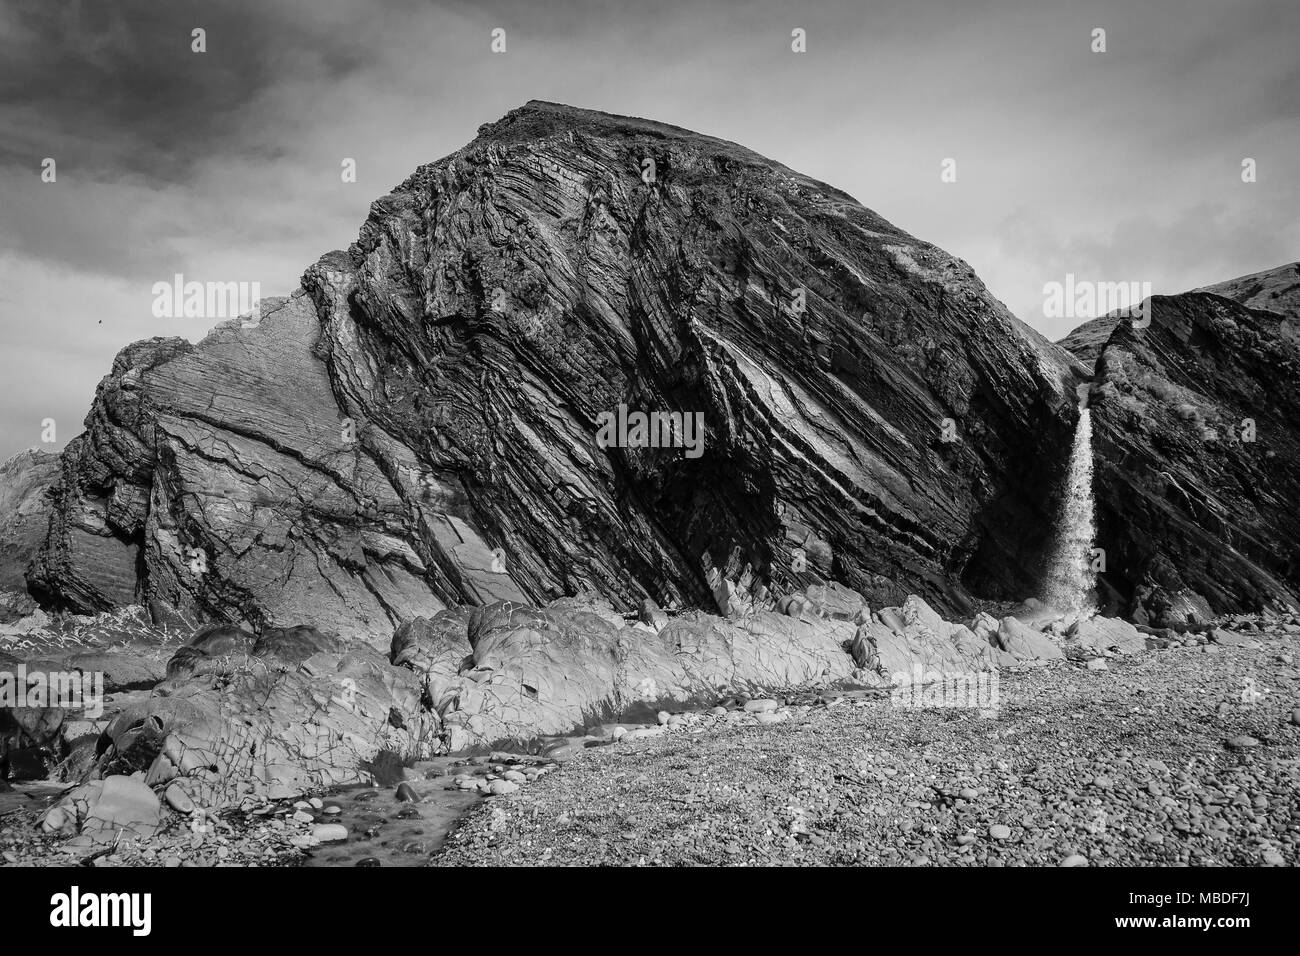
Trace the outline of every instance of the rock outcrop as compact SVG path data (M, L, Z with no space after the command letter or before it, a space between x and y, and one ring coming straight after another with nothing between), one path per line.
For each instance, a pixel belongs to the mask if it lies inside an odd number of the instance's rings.
M948 617L968 617L979 599L1014 600L1038 592L1081 385L1095 353L1095 493L1108 604L1155 625L1290 602L1299 584L1296 451L1297 266L1156 300L1151 327L1100 319L1067 338L1084 362L1015 321L962 262L900 231L845 195L732 144L658 123L533 102L483 129L465 149L423 168L373 206L356 243L308 268L295 294L216 328L202 343L160 338L127 347L100 386L84 432L63 453L47 536L25 578L45 607L85 612L141 602L160 623L232 622L253 632L302 623L383 649L397 626L448 608L504 600L536 605L590 591L620 610L693 607L735 618L776 609L811 586L840 587L887 607L914 593Z
M26 587L25 575L32 560L44 543L53 508L48 493L57 480L59 472L59 456L45 451L33 450L19 453L0 466L0 592L24 591Z
M114 692L113 708L95 720L51 706L0 709L0 728L58 764L55 777L84 785L46 820L48 830L85 831L99 804L114 794L151 789L179 812L263 803L335 786L399 779L403 767L427 755L508 747L565 748L587 733L604 734L614 721L651 723L633 734L656 734L662 710L709 709L721 701L751 701L746 708L777 707L772 695L846 688L921 685L1064 656L1052 638L1021 622L978 615L969 626L947 622L918 595L876 612L844 593L817 587L807 601L730 619L693 610L666 617L661 627L623 618L606 600L589 596L560 599L541 609L506 600L414 619L397 628L387 657L363 641L345 641L307 626L267 629L259 637L230 624L201 629L183 644L142 642L134 660L153 676L144 693L124 692L122 665L107 684ZM1072 639L1086 657L1123 649L1125 635L1144 640L1127 623L1097 619ZM80 649L52 667L89 662ZM76 639L81 643L110 620L96 620ZM132 799L132 808L156 806L148 800ZM114 654L104 651L98 663L108 667ZM158 653L169 651L164 674Z
M735 145L662 124L534 102L487 126L465 149L426 167L374 205L355 245L308 268L299 292L263 306L259 321L229 321L198 344L159 338L125 348L100 386L84 433L66 450L49 539L28 580L45 603L85 612L139 600L161 620L228 621L256 629L300 622L381 645L400 623L455 605L505 600L538 603L589 590L630 611L650 597L659 605L751 611L806 586L836 581L884 605L914 592L945 612L965 612L972 595L1009 599L1032 591L1050 526L1050 490L1062 467L1079 365L1012 317L962 262L904 233L842 193ZM602 425L621 411L676 414L676 426L639 446L637 429L598 443ZM684 427L699 421L703 446L684 447Z
M1104 583L1120 595L1137 621L1171 626L1204 621L1212 613L1294 606L1300 589L1300 507L1300 337L1293 332L1300 319L1300 267L1295 264L1178 296L1154 296L1150 326L1116 323L1098 360L1092 392L1098 544L1105 552Z
M383 775L385 763L394 768L432 752L439 728L436 717L422 704L420 683L409 669L392 666L384 656L359 640L343 648L335 638L305 628L256 645L233 634L217 635L205 630L172 658L167 677L150 696L120 710L102 733L92 777L129 776L141 772L148 787L167 789L170 802L217 808L280 799L316 789L370 782Z
M357 444L341 440L348 428L336 404L325 365L313 351L321 339L315 309L302 293L263 304L259 325L245 329L238 320L224 324L195 346L180 340L150 340L125 349L100 387L84 433L67 445L48 543L28 578L34 592L59 606L86 612L141 601L162 621L221 620L266 626L307 621L345 636L389 635L396 620L442 608L430 585L431 570L417 553L420 531L395 487L401 475L387 472ZM387 465L415 464L398 456Z

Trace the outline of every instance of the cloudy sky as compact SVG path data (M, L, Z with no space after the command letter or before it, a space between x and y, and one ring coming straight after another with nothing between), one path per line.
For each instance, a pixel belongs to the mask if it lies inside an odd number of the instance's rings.
M257 281L264 295L283 294L321 253L350 243L370 204L419 166L471 141L478 126L533 98L653 118L738 142L848 192L904 229L967 260L1011 310L1056 339L1077 320L1043 318L1043 284L1066 277L1151 282L1156 293L1179 291L1300 259L1300 57L1300 5L1293 0L836 0L829 2L691 0L652 2L341 0L0 0L0 459L41 442L41 420L55 419L58 447L79 432L96 384L122 346L141 337L178 335L198 340L212 321L153 317L151 286L178 273L200 281ZM1244 157L1257 160L1257 183L1241 182ZM794 28L806 30L807 53L790 51ZM357 183L340 181L345 157L357 162ZM941 183L941 163L956 159L957 182ZM506 53L490 50L493 29L506 30ZM194 28L206 30L206 53L191 51ZM1106 29L1106 52L1092 52L1095 28ZM40 178L46 157L56 160L56 182Z

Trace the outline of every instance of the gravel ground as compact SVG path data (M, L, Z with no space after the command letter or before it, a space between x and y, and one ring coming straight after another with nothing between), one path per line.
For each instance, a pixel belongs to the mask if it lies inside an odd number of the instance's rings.
M17 788L0 800L0 866L73 866L82 865L144 867L275 866L301 866L307 859L306 850L315 844L310 837L319 816L305 800L300 811L288 801L267 807L262 814L233 812L217 816L171 820L158 835L148 840L121 844L98 844L83 836L70 839L43 834L37 824L43 810L57 800L58 789L42 785L38 788Z
M1108 670L1093 670L1073 660L1001 675L999 710L984 717L974 710L901 708L881 694L783 706L774 715L689 715L655 736L584 750L552 774L511 795L489 798L471 811L434 860L436 865L1119 865L1295 865L1300 852L1299 762L1300 636L1255 634L1251 646L1172 647L1108 661Z

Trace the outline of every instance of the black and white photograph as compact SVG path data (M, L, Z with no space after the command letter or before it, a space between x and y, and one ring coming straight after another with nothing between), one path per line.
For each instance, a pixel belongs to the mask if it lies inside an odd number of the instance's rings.
M1114 870L1127 878L1039 873L1015 886L1085 900L1099 932L1170 926L1222 942L1260 925L1242 882L1300 862L1300 9L1294 0L627 0L0 0L0 886L46 886L30 924L157 936L141 898L109 899L113 872L163 893L171 882L221 894L285 868L346 900L365 868L579 868L647 888L699 869L751 870L853 868L856 892L891 907L890 881L988 894L987 868ZM1192 894L1171 871L1219 873Z

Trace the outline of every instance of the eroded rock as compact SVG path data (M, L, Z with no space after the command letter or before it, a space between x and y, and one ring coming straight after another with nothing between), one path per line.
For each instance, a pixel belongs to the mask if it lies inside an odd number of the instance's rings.
M199 343L160 338L125 348L100 386L85 429L64 451L49 536L27 578L32 589L82 612L141 601L159 621L234 623L254 631L303 623L346 638L385 644L395 627L453 604L548 603L565 594L598 592L626 613L650 596L663 607L720 608L725 617L764 613L778 597L838 578L811 601L813 614L853 618L861 595L880 605L917 593L943 612L965 612L970 589L1005 598L1033 590L1035 558L1046 543L1048 493L1069 442L1072 390L1083 367L1014 319L963 263L901 231L842 193L733 144L650 121L534 102L481 129L475 142L418 172L374 205L353 247L321 257L288 299L264 301L257 322L227 321ZM702 453L625 441L597 444L601 418L622 408L701 419ZM936 425L953 420L963 440L941 443ZM644 158L658 163L653 184L640 178Z
M1120 619L1098 616L1078 621L1068 629L1067 636L1069 644L1076 647L1095 652L1113 651L1124 654L1138 653L1146 648L1146 639L1133 625Z

